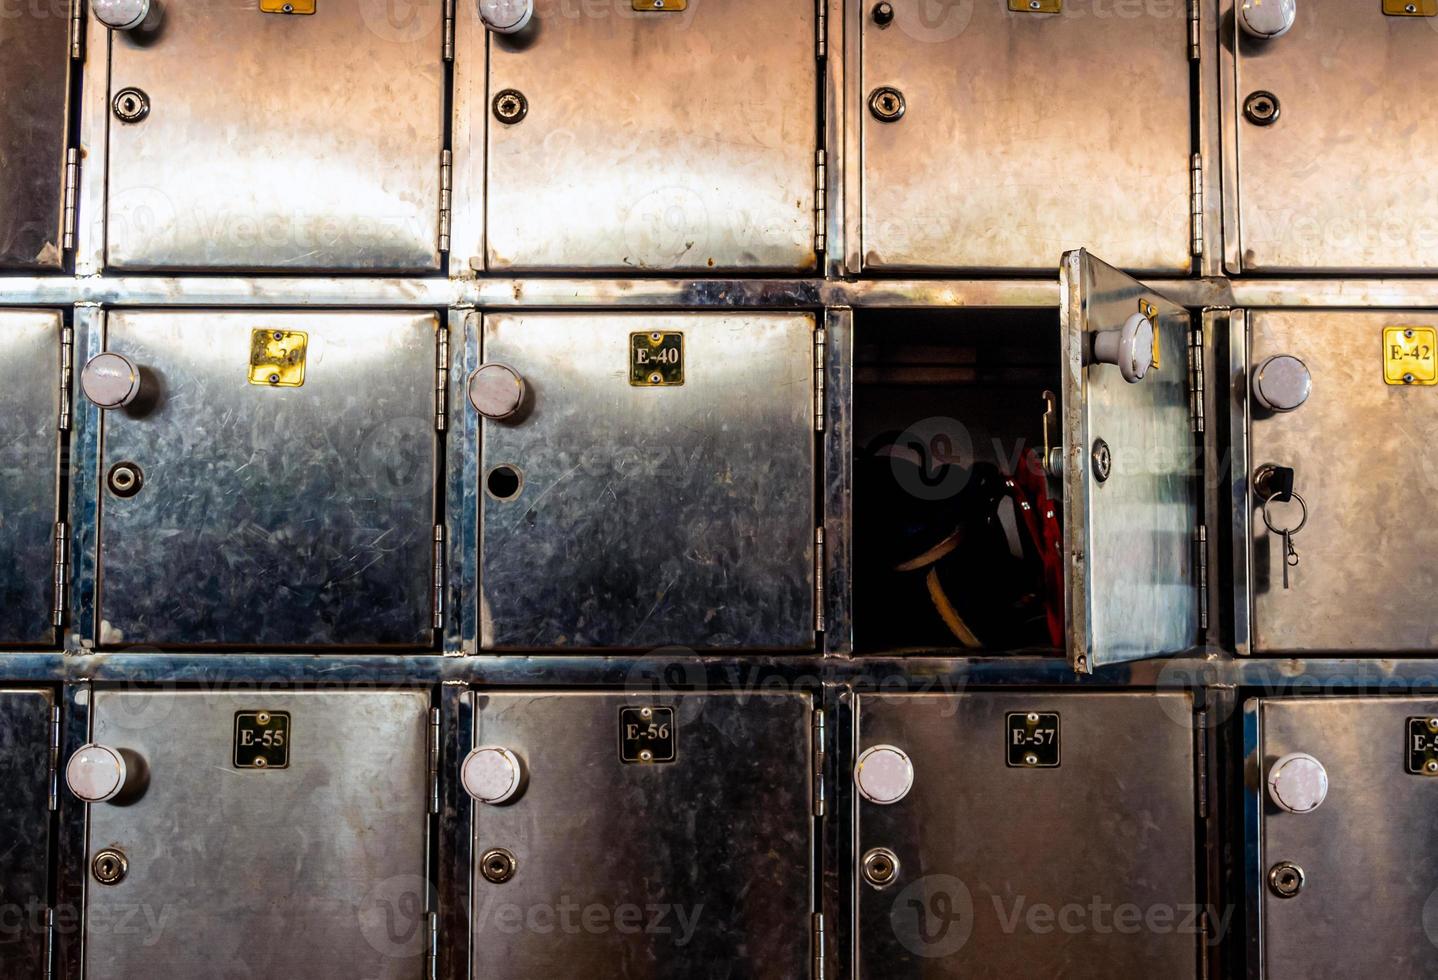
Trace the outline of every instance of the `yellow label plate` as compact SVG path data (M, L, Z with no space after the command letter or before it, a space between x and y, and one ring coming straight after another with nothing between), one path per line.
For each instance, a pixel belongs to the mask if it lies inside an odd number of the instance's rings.
M1425 386L1438 385L1438 328L1427 326L1391 326L1384 328L1384 378L1387 385L1408 386L1416 385Z
M632 9L637 12L669 12L682 11L687 8L687 0L632 0Z
M680 386L684 384L684 337L682 332L674 331L633 332L630 336L630 385L638 387L653 387Z
M1008 0L1008 10L1015 12L1044 13L1061 13L1063 0Z
M303 385L305 376L308 336L304 332L273 329L255 329L252 334L249 374L249 384L268 387L299 387Z
M315 14L317 0L267 0L259 0L259 8L261 12L281 14L310 15Z
M1438 0L1384 0L1383 7L1385 14L1392 16L1433 17L1438 15Z

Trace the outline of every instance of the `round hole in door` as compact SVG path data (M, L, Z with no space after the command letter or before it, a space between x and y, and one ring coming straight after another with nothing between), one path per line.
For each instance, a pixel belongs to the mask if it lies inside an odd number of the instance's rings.
M486 488L488 493L497 500L502 501L512 500L519 495L523 485L523 477L521 471L516 467L510 464L502 464L491 469L486 478Z

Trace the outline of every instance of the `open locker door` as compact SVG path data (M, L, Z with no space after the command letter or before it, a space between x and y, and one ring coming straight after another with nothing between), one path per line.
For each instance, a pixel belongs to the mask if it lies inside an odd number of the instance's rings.
M1198 523L1189 357L1192 326L1188 311L1080 249L1064 254L1060 275L1064 429L1064 544L1068 577L1066 629L1070 659L1077 672L1089 673L1104 665L1164 655L1193 648L1198 634L1199 598L1194 560Z

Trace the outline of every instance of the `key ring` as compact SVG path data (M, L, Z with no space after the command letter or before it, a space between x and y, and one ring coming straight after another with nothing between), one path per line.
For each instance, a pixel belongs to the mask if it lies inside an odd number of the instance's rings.
M1277 499L1277 495L1266 498L1263 505L1263 521L1271 533L1282 536L1291 537L1301 531L1307 523L1308 517L1308 510L1305 499L1297 492L1292 492L1290 496L1292 500L1297 502L1301 509L1301 518L1297 526L1289 529L1282 529L1276 527L1270 511L1271 504Z

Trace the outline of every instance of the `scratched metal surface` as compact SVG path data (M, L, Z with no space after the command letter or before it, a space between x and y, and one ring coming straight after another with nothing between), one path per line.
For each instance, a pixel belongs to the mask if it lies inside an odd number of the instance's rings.
M424 313L228 313L135 311L109 315L107 348L127 355L141 367L143 391L131 407L104 415L100 471L99 612L102 644L428 645L432 639L433 602L431 576L436 445L434 402L437 316ZM310 345L303 387L273 388L248 384L251 331L258 327L308 332ZM123 500L106 488L106 473L119 461L138 464L145 478L139 494Z
M51 618L53 600L54 538L57 504L61 316L58 312L19 310L0 313L0 362L9 368L0 391L0 642L29 644L53 641Z
M513 466L523 474L519 495L504 501L483 490L481 533L482 641L486 648L627 648L642 647L811 648L815 641L813 556L815 531L814 318L806 314L609 314L605 315L505 314L485 317L483 359L508 364L527 379L532 399L526 415L513 422L484 422L481 443L481 486L496 466ZM632 387L628 375L630 332L683 331L685 384L674 387Z
M0 18L0 111L0 267L59 270L62 263L62 203L65 175L70 60L68 20L60 4L32 2L8 5Z
M4 909L4 922L0 934L0 976L16 978L43 977L47 942L43 911L48 903L50 829L49 790L49 756L53 694L47 690L0 690L0 786L5 787L0 796L0 909Z
M491 694L475 693L474 745L505 745L521 757L529 774L529 786L508 806L474 806L474 854L502 846L517 858L516 875L501 885L473 875L473 975L491 980L529 980L536 977L604 977L619 980L701 980L746 977L780 980L810 976L813 842L811 810L811 699L805 694ZM665 764L621 764L619 757L619 712L625 706L672 707L675 716L676 760ZM522 911L519 930L512 927L515 908Z

